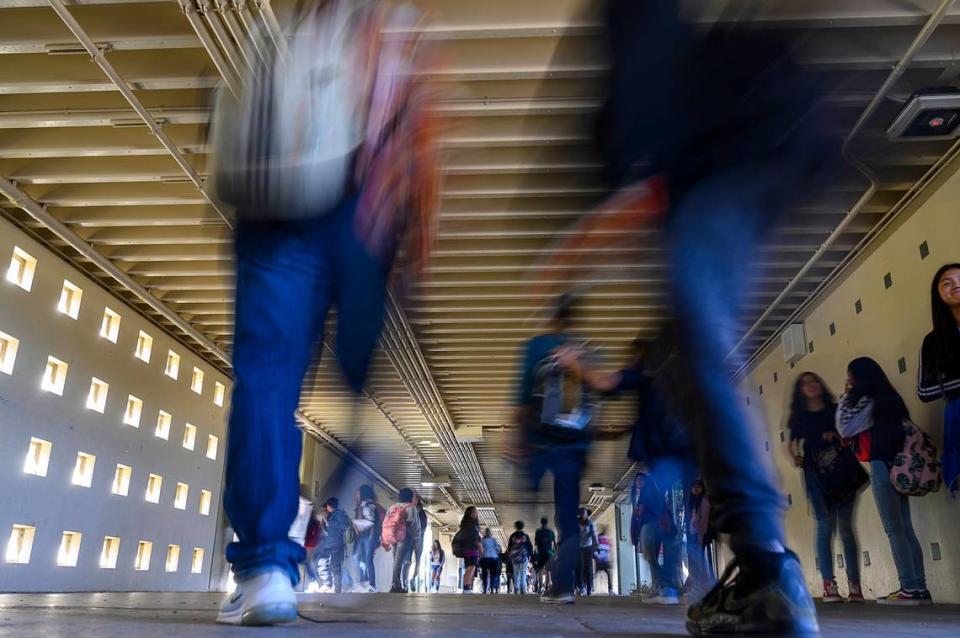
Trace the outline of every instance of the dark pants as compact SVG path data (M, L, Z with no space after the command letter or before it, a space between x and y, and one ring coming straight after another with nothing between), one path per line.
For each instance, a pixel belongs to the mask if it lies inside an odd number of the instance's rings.
M341 593L342 585L344 549L342 548L327 552L321 552L319 555L319 579L322 586L328 587L333 589L335 593Z
M555 520L558 530L558 546L555 560L551 568L551 576L554 590L558 592L572 592L574 588L574 579L579 553L579 537L580 529L577 512L580 505L580 480L586 464L586 450L568 447L535 450L530 458L529 470L533 485L536 490L545 473L549 471L553 476L555 512Z
M593 553L594 549L592 546L585 548L579 548L579 555L576 570L576 580L577 588L586 592L586 595L591 595L593 591L594 581L594 562Z
M480 562L482 593L493 593L499 591L500 560L492 558L481 558Z
M299 488L298 466L301 455L302 433L296 428L293 416L315 344L322 339L325 317L332 304L338 304L337 356L346 379L354 390L359 390L382 325L388 266L368 255L353 231L354 198L324 216L302 222L240 223L236 233L236 270L235 341L233 351L234 382L227 449L224 500L226 514L239 540L228 545L226 554L238 579L244 579L275 567L286 571L294 583L298 577L297 565L304 557L304 549L287 536L297 512Z
M392 589L406 589L407 581L407 576L411 562L414 550L414 539L407 538L396 545L393 550L394 554Z
M601 573L606 574L608 588L608 592L612 594L614 591L612 580L611 564L608 562L603 562L597 561L595 569L597 577Z
M734 552L743 547L769 547L772 541L785 542L782 515L785 502L778 489L772 459L763 446L768 434L757 411L747 406L729 378L734 363L725 359L737 343L740 326L740 310L753 270L750 262L758 256L761 242L784 202L774 196L778 180L790 181L786 166L748 166L705 178L679 199L668 229L672 263L673 296L680 337L678 369L684 371L692 387L692 395L673 398L690 409L683 410L698 447L701 468L712 498L712 523L719 532L730 534Z

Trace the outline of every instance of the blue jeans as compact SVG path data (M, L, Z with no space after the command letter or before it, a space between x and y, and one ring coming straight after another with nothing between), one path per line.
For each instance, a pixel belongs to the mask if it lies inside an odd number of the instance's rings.
M374 555L377 547L374 543L373 530L369 530L358 536L354 546L354 558L358 567L359 579L361 584L367 583L375 588L376 586L376 575L374 559Z
M651 521L643 525L640 532L641 550L651 572L653 590L657 592L669 588L679 592L680 586L680 562L681 547L676 532L665 532L658 521ZM659 560L661 545L663 550L663 565L661 566Z
M816 552L823 580L835 580L832 548L834 529L839 527L839 533L843 547L845 568L848 581L859 581L860 577L858 544L853 525L855 501L845 504L832 503L823 492L814 470L808 467L804 471L807 495L816 520Z
M527 587L527 579L528 561L525 560L520 562L514 562L513 565L514 591L515 594L525 594Z
M896 491L890 478L890 467L883 461L875 460L870 462L871 470L871 485L877 507L885 533L888 537L901 588L907 590L923 590L927 589L922 549L914 530L910 515L909 498Z
M322 340L325 319L331 304L338 304L337 358L350 388L359 391L382 325L388 265L368 255L352 229L356 198L350 198L326 215L314 219L289 222L245 223L238 226L235 242L237 271L233 365L235 374L228 437L224 499L225 511L239 540L227 546L226 555L239 581L276 567L286 571L294 583L298 578L297 564L304 558L304 549L287 537L297 512L299 488L298 468L303 438L293 419L301 388L315 345Z
M675 396L671 399L691 429L698 451L704 480L710 487L712 523L719 533L730 533L733 549L770 547L772 541L786 542L783 521L784 499L779 491L771 455L764 452L765 428L736 390L729 377L736 362L725 361L742 331L740 308L749 286L753 260L778 210L777 192L785 166L744 166L703 179L680 197L667 228L667 239L670 243L673 297L679 333L679 359L677 365L692 388L688 396Z
M577 512L580 506L580 481L586 462L586 450L571 447L560 446L553 448L535 450L531 457L529 465L530 477L535 490L548 470L553 476L555 513L555 520L558 530L558 541L556 557L551 568L551 579L554 590L558 592L572 592L579 554L579 540L580 528Z

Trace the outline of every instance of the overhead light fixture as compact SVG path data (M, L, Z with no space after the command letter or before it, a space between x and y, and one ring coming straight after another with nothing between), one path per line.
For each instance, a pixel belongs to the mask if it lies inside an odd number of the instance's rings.
M924 141L952 139L960 135L960 91L953 87L934 87L913 95L905 105L887 130L888 139L892 141Z
M588 489L591 492L598 493L604 491L604 486L600 483L591 483Z
M422 487L449 487L451 484L449 476L441 475L431 477L426 477L422 479L420 483Z
M477 443L483 441L483 428L479 426L475 427L461 427L456 429L455 434L457 441L461 443Z

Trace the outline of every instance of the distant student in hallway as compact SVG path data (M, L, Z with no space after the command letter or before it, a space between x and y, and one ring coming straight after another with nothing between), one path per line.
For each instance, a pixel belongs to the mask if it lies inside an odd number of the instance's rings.
M529 537L523 530L524 522L517 520L515 524L515 530L508 539L507 554L513 569L513 583L514 593L522 595L526 593L527 587L528 563L533 551L533 546Z
M358 490L354 516L358 531L357 538L354 545L354 559L358 568L360 589L369 592L376 592L376 587L375 553L381 544L382 524L386 513L383 507L379 505L373 486L364 483Z
M551 588L550 573L550 565L556 550L556 536L553 530L548 527L548 520L545 516L540 519L540 527L536 530L534 539L535 549L534 561L535 579L535 589L537 593L543 593Z
M816 521L815 549L823 582L822 602L826 603L843 602L834 574L833 541L835 527L839 529L849 589L849 601L863 602L859 570L860 558L854 526L854 511L859 488L863 487L868 479L850 449L840 445L841 438L835 427L836 405L833 395L819 376L811 372L804 372L798 377L794 386L788 425L790 433L789 449L796 467L802 468L808 499ZM844 468L853 468L852 476L859 477L851 480L851 474Z
M320 542L317 551L317 555L319 559L319 574L323 589L335 593L342 593L342 584L343 562L346 545L345 535L348 529L352 526L352 522L345 512L339 508L339 499L331 496L324 505L324 515L326 520L325 529L326 533Z
M612 557L611 550L611 543L609 538L606 534L606 528L599 528L597 536L597 545L594 557L596 564L595 573L597 577L601 573L606 574L608 593L611 596L615 594L612 578L611 561Z
M499 588L499 576L500 570L499 566L501 550L500 543L492 536L492 531L489 527L485 530L482 542L482 554L480 559L481 579L481 591L485 594L492 594L498 592Z
M716 584L716 576L706 550L715 539L715 532L710 524L710 501L703 480L696 479L690 488L687 504L688 519L686 544L689 573L688 581L685 585L691 602L699 601Z
M598 538L595 524L590 518L590 511L582 507L578 511L579 537L579 554L576 572L577 587L580 595L592 596L594 582L594 555L598 546Z
M479 513L475 506L469 506L465 511L460 523L460 528L452 540L454 555L464 560L464 567L462 589L465 594L472 593L475 578L479 565L479 561L483 550L480 530Z
M877 362L867 357L862 357L853 360L848 366L846 392L840 399L837 414L837 429L846 438L854 438L859 458L870 463L871 485L880 518L889 541L900 584L899 590L877 600L878 604L895 605L931 605L932 599L926 583L922 549L916 535L911 519L909 497L899 493L893 484L890 473L893 460L903 448L904 438L903 421L910 418L907 407Z
M430 591L439 592L441 583L441 578L446 556L442 548L439 540L434 540L430 555L430 567L431 571L430 582Z
M934 275L931 287L931 302L933 330L924 338L920 354L917 394L922 401L929 402L942 398L945 402L944 409L944 447L942 459L944 480L953 497L960 488L960 262L943 265Z

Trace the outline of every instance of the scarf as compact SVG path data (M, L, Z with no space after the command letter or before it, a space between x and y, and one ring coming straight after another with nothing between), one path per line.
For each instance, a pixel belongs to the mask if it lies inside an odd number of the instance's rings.
M847 395L842 395L839 400L836 418L836 427L841 436L846 439L852 438L872 428L874 424L873 412L874 408L873 400L866 396L861 397L854 405L850 405Z

